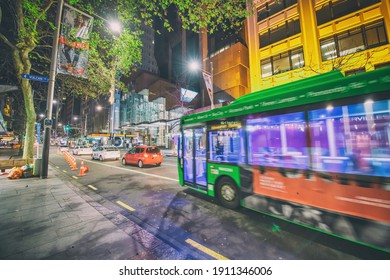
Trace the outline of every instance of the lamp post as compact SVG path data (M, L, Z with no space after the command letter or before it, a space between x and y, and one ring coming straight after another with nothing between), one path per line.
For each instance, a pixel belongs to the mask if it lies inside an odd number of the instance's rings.
M189 66L191 70L199 70L202 72L204 83L205 81L206 89L207 91L210 99L211 105L211 109L214 109L214 105L213 96L214 92L213 91L213 65L211 61L210 64L210 72L207 71L200 67L199 63L197 61L192 61Z
M63 0L58 0L57 6L56 19L56 29L54 33L53 43L52 48L52 53L50 69L49 83L49 87L46 110L47 112L47 117L44 122L44 139L42 155L42 159L40 171L40 179L46 179L48 175L49 152L50 146L51 133L52 123L52 112L54 93L55 80L57 63L58 53L58 46L60 34L60 29L61 17L63 5Z
M112 105L107 106L97 105L96 108L97 111L100 112L104 110L107 110L108 114L107 115L107 123L105 126L105 131L109 133L111 133L111 129L112 125L110 120L111 118L111 111ZM106 118L104 118L102 119L100 115L98 118L98 131L101 131L103 126L104 121L105 123ZM107 128L108 126L108 130ZM94 128L95 130L95 127Z
M110 130L109 131L111 135L113 134L114 130L114 124L115 96L116 91L117 93L116 84L116 62L117 58L115 56L113 59L113 64L112 71L114 72L113 75L112 88L113 94L110 98L111 107L109 113ZM122 32L123 27L121 22L117 20L108 20L98 15L94 14L94 15L107 23L112 33L115 40L116 40L118 35ZM99 104L97 108L100 111L102 108Z
M56 75L56 71L58 56L58 48L60 36L60 28L63 8L64 4L64 0L58 0L57 7L55 25L56 29L53 35L52 53L51 60L50 70L47 102L46 109L47 113L47 117L44 121L44 138L42 155L42 159L40 171L40 178L45 180L48 176L49 151L50 147L51 131L53 125L52 114L53 108L54 91ZM111 27L117 29L119 25L114 23ZM103 20L108 21L103 18Z

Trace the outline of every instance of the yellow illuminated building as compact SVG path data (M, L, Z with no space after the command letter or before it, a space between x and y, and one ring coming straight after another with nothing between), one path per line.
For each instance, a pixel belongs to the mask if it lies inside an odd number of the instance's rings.
M245 21L244 27L238 37L243 39L227 47L215 47L218 43L215 38L202 34L200 38L201 53L204 63L204 69L210 70L209 63L213 64L215 103L218 103L220 93L225 92L235 99L246 94L334 70L341 70L346 76L390 65L390 0L253 0L255 11Z
M250 88L252 92L275 86L333 70L340 70L346 75L367 71L390 65L390 0L258 0L253 2L257 11L246 20L246 32L249 56L250 82Z

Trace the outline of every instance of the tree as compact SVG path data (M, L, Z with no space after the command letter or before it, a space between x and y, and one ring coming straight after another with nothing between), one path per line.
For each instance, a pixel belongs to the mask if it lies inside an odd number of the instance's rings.
M182 27L199 33L206 28L211 33L218 28L228 28L241 25L248 12L246 8L246 0L201 0L197 1L177 0L114 0L110 1L100 0L69 0L69 4L85 12L95 16L94 31L91 37L89 53L89 67L90 71L88 80L58 74L57 79L61 81L65 91L95 97L100 94L112 93L116 73L127 74L141 59L141 51L140 32L138 28L141 23L152 25L154 18L162 19L167 30L174 30L167 16L169 8L174 7L181 22ZM26 114L26 139L22 158L32 158L34 138L36 114L34 107L32 85L29 80L20 78L22 74L36 73L48 75L54 26L53 25L57 0L6 0L1 3L0 13L7 13L13 30L3 30L4 17L0 16L0 40L11 50L14 74L22 90ZM124 24L125 28L120 35L113 37L105 26L106 22L96 15L112 15L117 14Z
M26 114L26 138L23 153L23 158L32 158L35 130L36 113L34 107L32 84L29 80L20 78L22 74L39 73L47 76L49 67L52 41L53 24L56 7L54 0L8 0L2 9L11 15L12 31L0 29L0 40L11 50L15 77L19 83L23 96ZM88 80L64 75L58 75L57 79L62 80L62 85L69 92L85 95L96 96L100 94L109 92L112 82L113 73L112 69L126 73L131 70L131 66L141 61L141 45L138 32L132 33L128 28L116 38L109 34L102 20L98 19L90 43L89 67L91 71ZM94 14L95 10L88 1L80 1L74 0L70 2L79 8ZM105 9L103 1L96 1L95 9Z

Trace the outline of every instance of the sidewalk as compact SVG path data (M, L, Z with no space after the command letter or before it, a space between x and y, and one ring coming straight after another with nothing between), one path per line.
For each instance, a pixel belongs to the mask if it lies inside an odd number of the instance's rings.
M123 209L95 193L88 195L80 190L79 186L74 185L65 179L64 175L49 165L49 175L47 179L33 178L11 180L5 175L0 175L0 259L12 259L37 260L41 259L76 260L116 260L131 259L140 260L144 259L175 260L193 258L188 254L178 251L119 213Z

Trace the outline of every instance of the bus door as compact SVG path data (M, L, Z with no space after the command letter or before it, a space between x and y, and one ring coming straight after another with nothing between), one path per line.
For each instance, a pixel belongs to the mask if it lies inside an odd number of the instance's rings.
M206 168L206 128L198 128L194 129L184 129L184 142L183 140L184 147L184 163L183 167L184 175L184 180L186 184L194 188L201 189L199 190L207 191Z

